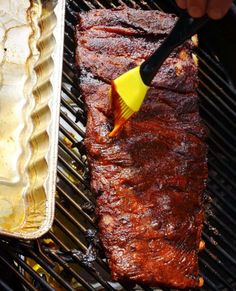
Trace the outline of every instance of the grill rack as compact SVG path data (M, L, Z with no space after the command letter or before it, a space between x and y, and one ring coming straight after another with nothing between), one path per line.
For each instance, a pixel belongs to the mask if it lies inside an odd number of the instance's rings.
M66 10L66 20L65 43L60 131L57 194L55 222L52 229L41 239L31 242L21 242L4 238L0 239L0 284L1 290L113 290L153 290L145 286L122 286L111 281L105 258L97 239L96 232L97 228L94 213L95 198L89 189L89 177L83 140L85 133L86 117L83 108L83 103L76 80L74 61L74 29L78 12L96 8L110 8L123 5L145 9L160 9L166 6L171 1L135 0L68 0ZM236 226L236 199L235 195L236 183L235 137L236 98L235 93L227 82L224 72L213 56L199 47L198 54L200 61L200 80L199 93L201 100L200 106L203 118L210 130L209 142L209 183L206 197L209 205L206 211L207 217L204 227L203 239L206 243L206 250L200 254L200 268L205 280L204 290L236 290L236 234L232 231Z

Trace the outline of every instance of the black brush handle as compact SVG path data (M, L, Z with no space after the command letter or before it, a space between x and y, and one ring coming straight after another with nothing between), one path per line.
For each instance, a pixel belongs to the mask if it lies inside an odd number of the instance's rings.
M206 24L208 20L207 16L200 18L195 19L191 17L186 12L178 19L174 27L168 36L158 49L141 65L140 72L143 81L148 87L152 81L159 69L163 63L173 50L181 44L192 36L201 28Z

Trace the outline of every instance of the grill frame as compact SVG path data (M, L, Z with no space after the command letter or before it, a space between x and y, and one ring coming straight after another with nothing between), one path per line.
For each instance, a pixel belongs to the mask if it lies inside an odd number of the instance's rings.
M78 12L96 8L110 8L120 5L127 5L131 7L140 7L144 9L157 9L166 8L166 1L142 0L88 0L72 1L68 0L66 10L63 78L61 102L61 114L59 147L56 213L53 228L41 239L29 242L21 242L15 239L1 238L0 243L0 261L3 267L0 271L0 285L3 290L20 290L18 286L23 286L28 290L53 290L60 287L66 290L133 290L134 286L125 286L111 282L109 271L101 248L93 231L97 231L96 220L93 211L95 204L95 198L89 189L89 175L83 141L85 134L86 115L82 109L84 105L76 79L76 69L74 65L74 29ZM236 236L232 231L236 224L236 198L234 194L236 187L236 176L234 171L236 167L234 143L236 144L234 135L236 110L235 93L231 86L227 83L224 71L213 55L205 49L199 48L198 53L200 61L200 84L198 92L201 100L200 107L203 118L210 129L209 142L209 178L207 200L208 206L206 210L207 218L204 227L203 238L206 242L206 250L200 254L200 268L205 280L205 286L201 290L236 290ZM136 286L136 290L153 290L145 286ZM168 1L170 9L175 9L172 2ZM45 239L50 239L49 245ZM7 278L4 273L9 273Z

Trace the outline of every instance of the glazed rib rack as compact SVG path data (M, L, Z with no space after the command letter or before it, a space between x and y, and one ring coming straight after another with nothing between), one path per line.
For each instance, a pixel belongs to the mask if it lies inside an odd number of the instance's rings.
M89 188L89 175L87 167L86 154L83 144L85 133L86 116L84 110L84 106L76 80L76 71L74 65L74 29L77 22L76 16L78 12L85 11L95 8L110 8L122 5L127 5L131 8L172 10L171 1L137 0L116 0L112 1L104 0L67 1L64 63L62 93L59 151L56 215L52 230L42 239L35 242L21 242L2 238L0 242L0 290L20 290L20 286L29 290L53 290L58 287L67 290L153 290L145 286L123 286L111 281L108 267L96 235L97 227L93 212L95 203L95 198ZM201 101L201 113L210 131L208 142L209 146L209 177L207 198L209 203L203 236L206 243L206 250L200 254L200 269L205 281L204 290L236 290L236 236L234 232L236 225L236 198L234 194L236 189L235 133L236 101L235 93L225 80L225 74L215 58L206 51L199 48L198 53L200 61L200 86L198 91Z

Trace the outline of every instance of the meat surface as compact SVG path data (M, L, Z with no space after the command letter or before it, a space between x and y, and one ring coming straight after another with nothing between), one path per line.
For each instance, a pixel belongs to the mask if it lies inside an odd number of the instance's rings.
M198 253L204 216L203 201L203 192L205 188L208 173L207 168L207 147L205 143L206 131L198 112L198 98L195 91L197 86L197 68L192 58L192 45L190 41L174 51L161 68L154 81L140 112L135 115L125 126L119 137L112 139L107 137L113 126L113 114L109 93L111 80L145 60L162 42L176 21L174 16L155 11L144 11L121 7L113 10L94 10L80 14L76 32L77 42L76 61L80 71L80 88L87 107L87 130L85 142L91 174L91 186L93 191L98 194L97 207L100 235L114 280L127 281L155 286L165 286L183 288L198 287L199 281L198 272Z

